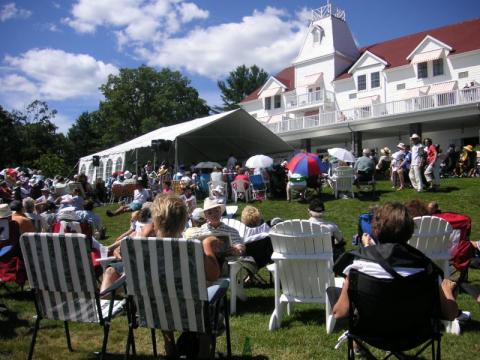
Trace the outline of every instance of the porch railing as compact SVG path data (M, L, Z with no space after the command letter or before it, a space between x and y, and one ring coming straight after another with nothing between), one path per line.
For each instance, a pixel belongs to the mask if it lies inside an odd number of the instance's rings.
M456 106L466 104L480 102L480 87L473 87L465 89L461 89L448 92L434 94L384 103L374 104L367 106L329 112L321 112L317 115L306 116L293 118L284 117L280 122L265 125L275 133L282 133L333 125L339 123L344 123L367 119L371 119L392 116L400 114L411 113L426 111L437 108L443 108ZM303 94L306 95L314 94L316 93Z

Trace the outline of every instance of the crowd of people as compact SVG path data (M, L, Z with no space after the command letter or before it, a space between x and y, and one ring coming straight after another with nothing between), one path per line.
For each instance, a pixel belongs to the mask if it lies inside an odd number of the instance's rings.
M105 229L99 216L92 211L98 202L98 191L94 190L83 174L67 179L61 176L50 178L43 176L40 170L18 169L4 169L0 174L0 202L8 206L13 213L12 219L19 223L21 233L33 231L40 232L58 232L61 221L73 221L86 225L91 229L91 233L99 239L104 237Z
M477 154L471 145L464 146L461 153L457 152L455 144L451 144L445 153L438 144L434 144L431 138L425 138L422 143L420 136L414 133L410 136L411 144L398 143L397 150L392 154L389 148L385 147L380 150L381 155L377 162L374 152L367 148L363 150L362 156L358 158L354 165L357 183L370 179L374 174L378 177L390 178L393 188L400 191L408 187L412 188L419 192L428 191L438 191L440 187L440 180L442 176L470 177L476 176L477 168Z

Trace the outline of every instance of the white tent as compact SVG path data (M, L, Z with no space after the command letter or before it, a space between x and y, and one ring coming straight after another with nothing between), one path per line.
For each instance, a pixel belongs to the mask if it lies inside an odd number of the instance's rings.
M232 111L197 119L167 127L163 127L116 146L81 158L79 162L79 173L86 173L91 181L100 177L104 179L114 171L130 170L134 172L136 164L142 165L148 160L154 160L158 163L163 160L167 160L171 163L187 165L207 160L225 163L229 154L233 154L238 159L245 159L256 154L275 154L289 152L294 149L241 108ZM162 140L168 142L159 148L152 147L152 140ZM92 163L94 155L100 157L100 166L94 167ZM170 140L172 146L167 146Z

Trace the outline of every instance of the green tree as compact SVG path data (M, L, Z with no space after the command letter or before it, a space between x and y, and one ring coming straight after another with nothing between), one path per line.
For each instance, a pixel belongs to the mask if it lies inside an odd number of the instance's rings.
M36 160L32 163L37 169L41 169L43 174L48 177L52 177L56 175L64 175L64 176L68 175L68 168L64 160L64 158L59 155L49 152L50 153L43 154Z
M9 112L5 110L0 106L0 142L2 145L2 149L0 152L0 169L10 166L16 166L20 165L18 161L19 143L17 133L17 129L15 120Z
M269 77L268 73L254 65L248 68L244 65L242 65L237 67L234 71L231 71L225 81L218 81L217 84L221 92L221 98L223 102L223 107L219 107L216 109L225 111L235 109L239 107L238 104L241 100L265 83Z
M19 147L17 155L17 162L25 166L32 166L41 155L48 153L55 153L63 156L64 136L56 133L57 128L53 122L57 111L49 109L48 104L43 101L36 100L28 105L25 112L13 111L11 115L14 121L16 130L15 133L16 138L13 140L19 143Z
M208 115L209 109L204 100L200 99L197 90L190 86L190 81L177 71L172 71L166 68L159 71L143 65L135 69L121 69L119 75L110 75L106 84L102 85L100 89L106 99L100 103L100 113L106 124L104 129L102 143L107 146L131 139L159 127L175 124Z
M75 164L80 157L93 153L103 149L102 137L105 132L108 131L106 124L99 111L95 111L91 112L85 112L81 114L70 128L67 134L66 143L68 153L67 158L68 164Z

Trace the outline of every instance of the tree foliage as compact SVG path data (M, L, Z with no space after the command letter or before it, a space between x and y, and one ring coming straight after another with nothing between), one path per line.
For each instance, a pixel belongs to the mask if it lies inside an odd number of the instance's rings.
M65 136L56 132L57 128L53 122L56 114L56 110L51 110L46 102L36 100L27 106L24 112L16 111L8 112L0 107L0 140L2 141L3 147L0 158L0 168L11 166L34 166L36 160L46 153L56 154L61 157L65 157Z
M70 128L67 135L68 163L75 164L78 159L79 158L98 151L104 148L102 141L103 134L109 130L105 125L105 121L101 116L100 111L95 111L91 112L85 112L81 114Z
M172 71L166 68L159 71L143 65L135 69L121 69L119 75L110 75L106 83L99 88L106 99L100 103L100 113L107 126L103 135L103 145L111 145L128 140L162 126L166 126L179 123L200 117L208 115L209 109L204 100L200 99L197 90L190 86L190 81L177 71Z
M50 153L43 154L36 160L35 160L33 164L36 169L41 169L43 174L48 177L52 177L59 174L64 175L68 175L69 169L64 160L64 158L56 154L49 152Z
M238 103L244 98L265 83L269 77L268 73L254 65L248 68L244 65L240 65L235 70L230 72L229 75L225 81L218 81L217 84L221 92L221 96L223 103L223 107L218 108L225 111L239 108Z

